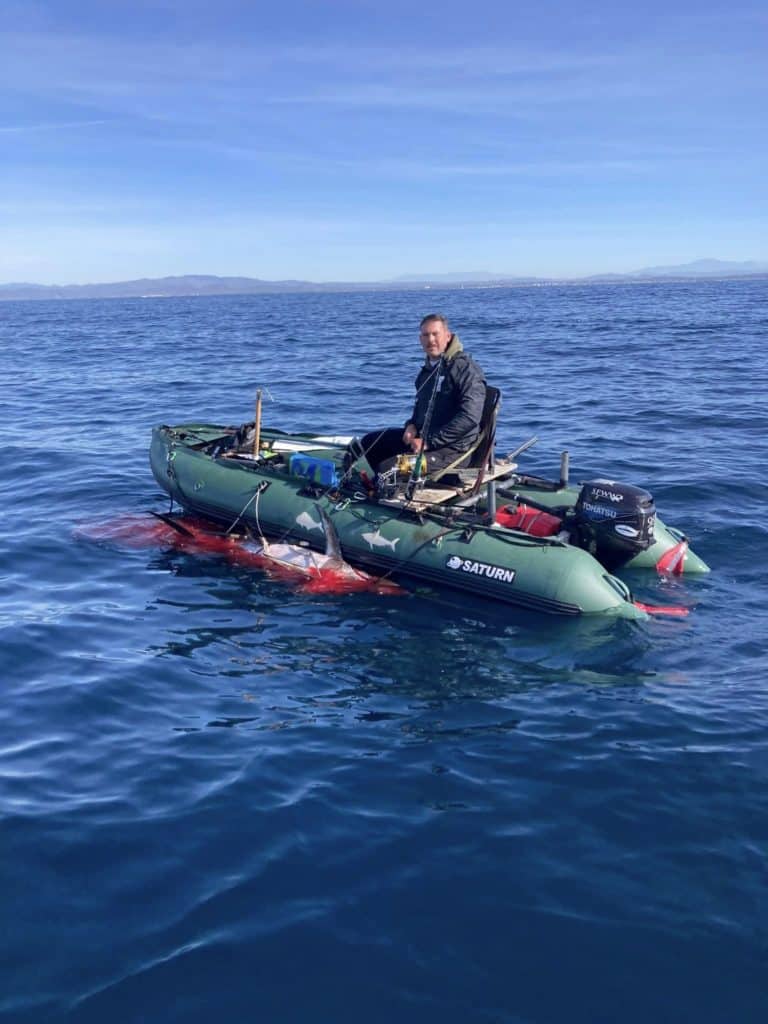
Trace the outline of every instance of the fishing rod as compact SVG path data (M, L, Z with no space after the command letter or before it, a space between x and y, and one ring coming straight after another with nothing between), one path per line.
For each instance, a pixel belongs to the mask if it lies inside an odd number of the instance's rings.
M260 452L261 419L262 415L262 389L258 388L256 392L256 399L254 423L253 455L254 459L258 459Z
M513 461L521 454L537 443L539 439L537 435L532 437L520 445L513 451L507 454L506 459L508 461Z
M422 464L422 458L426 467L426 455L424 455L424 449L432 416L437 393L442 381L441 373L444 363L444 358L442 353L433 371L435 380L429 400L421 432L422 446L421 451L417 453L405 491L407 501L411 499L420 480Z
M350 464L341 477L340 483L343 483L349 479L354 469L354 459L368 459L369 454L376 446L388 428L384 427L375 436L371 435L373 439L369 441L368 446L365 448L357 437L352 438L345 446L354 458L350 460ZM425 389L432 379L432 375L429 375L416 391L416 398ZM444 362L442 355L440 360Z

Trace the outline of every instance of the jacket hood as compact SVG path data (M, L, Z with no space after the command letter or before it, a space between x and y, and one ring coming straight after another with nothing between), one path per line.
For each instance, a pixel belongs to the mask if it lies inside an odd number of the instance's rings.
M450 361L463 351L463 346L457 334L452 334L449 343L444 352L443 356L446 361Z

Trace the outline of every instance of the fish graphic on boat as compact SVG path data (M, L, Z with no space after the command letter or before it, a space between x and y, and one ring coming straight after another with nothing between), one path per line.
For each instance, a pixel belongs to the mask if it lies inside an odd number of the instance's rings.
M316 530L323 532L324 528L322 521L315 521L308 512L305 511L298 515L295 520L296 524L309 531Z
M374 532L366 532L361 534L362 538L370 545L372 549L379 547L391 548L394 553L396 546L400 538L388 539L382 535L379 528Z

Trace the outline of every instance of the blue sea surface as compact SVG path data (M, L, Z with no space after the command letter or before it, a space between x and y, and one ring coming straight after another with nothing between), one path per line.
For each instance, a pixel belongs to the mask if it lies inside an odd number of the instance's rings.
M684 283L0 304L3 421L0 615L3 698L0 708L0 1020L186 1024L198 1022L522 1024L752 1023L768 1014L768 552L766 283L733 281ZM625 577L639 599L690 606L688 619L570 620L481 605L449 593L314 595L216 558L115 540L109 525L147 520L168 507L148 468L150 427L187 420L237 424L253 417L256 387L265 388L265 423L282 428L355 433L405 421L420 360L417 321L439 308L504 395L498 450L502 455L535 433L541 440L520 462L526 471L557 475L561 450L570 450L572 480L604 475L651 489L664 521L683 529L713 572L670 580L639 572Z

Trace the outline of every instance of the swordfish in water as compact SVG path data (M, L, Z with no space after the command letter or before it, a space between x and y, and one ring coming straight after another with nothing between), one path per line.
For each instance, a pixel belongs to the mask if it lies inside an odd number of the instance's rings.
M319 505L316 506L320 519L320 524L324 533L326 541L326 553L320 553L305 546L287 543L271 543L262 537L244 542L244 546L277 566L303 574L313 579L327 577L329 581L333 579L344 580L362 580L372 583L378 582L377 578L354 568L343 559L337 532L326 512Z
M246 538L218 532L212 524L204 524L196 518L178 517L157 513L152 514L173 530L168 538L175 547L189 552L219 554L235 565L274 571L285 578L299 580L303 585L302 589L317 592L342 593L367 590L389 594L403 593L402 589L394 583L356 569L343 559L337 533L328 515L320 506L316 506L320 521L312 524L324 532L326 543L325 553L320 553L302 545L279 542L272 543L261 537Z

